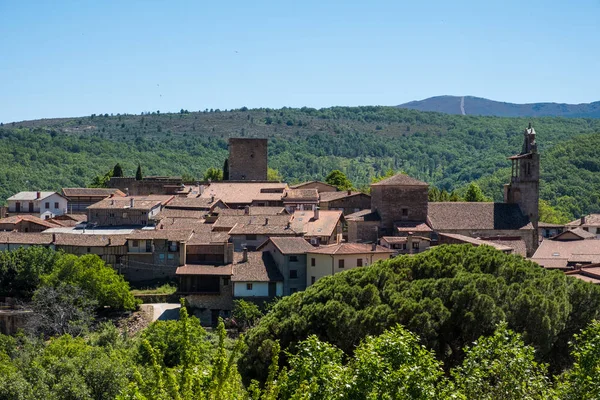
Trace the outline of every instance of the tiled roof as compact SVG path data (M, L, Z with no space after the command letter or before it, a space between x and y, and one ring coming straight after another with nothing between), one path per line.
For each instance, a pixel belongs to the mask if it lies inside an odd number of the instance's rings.
M600 214L589 214L584 217L585 221L583 225L581 219L578 219L570 222L566 225L571 227L575 226L592 227L596 227L600 226Z
M283 254L305 254L306 252L314 249L315 248L304 239L300 237L272 237L268 240Z
M525 241L521 239L509 239L487 238L483 238L481 239L487 242L497 243L501 245L507 246L513 249L513 253L525 257L527 256L527 247Z
M369 209L365 209L352 214L347 215L345 218L348 221L379 221L381 220L379 215L377 211L372 211Z
M16 194L8 198L7 200L22 201L26 201L41 200L54 194L56 194L62 197L64 197L57 192L45 191L37 192L35 191L24 191ZM38 199L38 192L40 196Z
M198 219L202 219L207 213L207 211L203 211L184 209L186 210L180 209L176 209L164 208L157 217L157 218L161 219L166 218L175 218Z
M555 224L539 221L538 223L538 227L541 228L564 228L565 226L565 224Z
M279 206L267 207L249 206L247 215L253 216L262 215L284 215L288 214L284 207ZM219 216L236 216L246 215L246 209L222 209L217 212Z
M157 226L157 229L173 230L174 229L188 229L193 230L197 232L202 231L208 231L212 230L212 225L207 223L203 220L199 219L175 218L162 218Z
M198 245L216 243L224 243L228 242L229 238L229 234L226 232L212 232L194 232L191 238L188 240L187 245Z
M568 260L565 258L553 258L549 259L541 258L537 258L533 259L532 257L531 261L532 261L547 269L567 269Z
M147 196L136 196L112 198L107 198L100 201L87 207L87 209L129 209L147 211L149 211L158 206L168 203L174 197L167 195L151 195ZM131 208L131 199L134 199L134 206Z
M116 196L123 197L126 195L118 189L112 188L62 188L62 195L68 198L77 197L99 197L103 198L107 197L112 194Z
M568 275L582 280L588 282L596 284L600 284L600 265L596 264L592 264L592 265L565 272L567 276Z
M343 212L339 210L320 210L318 219L314 219L315 211L296 211L291 218L291 227L295 232L302 233L306 236L311 237L327 237L333 235L338 223L343 218Z
M420 222L399 222L395 223L397 231L402 233L411 232L431 232L432 230L426 223Z
M461 242L471 244L475 246L479 246L484 245L490 246L500 251L512 251L513 249L512 247L491 241L487 241L459 234L441 233L438 235L441 237L448 237Z
M546 260L561 259L571 262L582 262L586 261L589 263L594 262L595 259L600 258L600 240L591 239L585 240L562 241L553 239L547 239L542 241L531 260L537 262L541 265L546 266Z
M284 191L283 198L283 202L304 201L315 201L315 202L319 200L319 194L317 189L289 189Z
M575 236L582 240L587 239L595 239L596 235L584 230L580 228L576 228L568 230L567 230L553 237L553 240L568 240L567 238L574 235ZM574 240L578 240L576 239L571 239Z
M235 224L229 232L230 235L250 234L269 235L295 235L298 233L290 227L290 215L285 215L281 216L249 216L235 217L240 221ZM216 221L219 222L220 218Z
M126 238L125 235L115 235L107 236L101 235L71 234L66 233L62 234L55 234L55 239L54 244L57 246L69 246L92 247L106 247L125 246L126 242Z
M167 209L175 209L198 210L208 210L214 205L220 201L219 199L213 199L209 198L195 197L192 198L188 197L174 197L166 206Z
M320 192L319 194L320 202L328 202L358 195L363 195L369 197L371 197L370 196L361 192L355 191L351 191L349 194L348 191L337 191L335 192Z
M408 237L390 236L384 236L379 239L382 241L384 241L391 244L406 243L408 239Z
M514 204L483 202L430 202L428 205L428 218L431 227L435 230L464 230L469 229L492 230L508 230L533 229L528 217L523 215L518 205Z
M285 226L290 219L290 215L268 215L270 216L258 215L253 216L247 215L236 216L224 215L218 217L218 218L213 225L213 229L219 229L232 228L237 225L247 225L251 224L256 225L264 225L267 219L269 224L276 225Z
M388 178L384 179L376 183L371 184L371 186L391 186L389 185L398 186L428 186L428 184L413 178L405 174L398 174Z
M54 228L59 224L54 224L35 216L31 215L24 214L22 215L17 215L1 219L0 220L0 224L17 224L22 221L26 221L35 224L49 228Z
M283 281L284 279L277 267L270 253L266 252L247 252L248 261L243 261L243 253L235 253L234 256L233 275L231 279L234 282L264 282Z
M127 235L123 235L128 239L139 240L162 239L170 241L182 242L186 242L191 238L193 231L188 229L176 230L172 230L162 229L160 230L137 230Z
M324 182L320 181L308 181L302 183L291 186L290 187L290 188L295 189L299 189L304 187L305 186L313 184L319 184L328 186L333 189L337 190L338 189L334 186Z
M0 243L5 244L14 244L37 245L50 245L53 239L52 234L38 233L7 232L0 232Z
M225 276L229 276L233 275L233 264L221 265L203 265L187 264L177 268L176 275L208 275Z
M307 253L324 254L342 255L349 254L360 254L383 253L393 253L394 251L382 246L377 245L374 251L372 245L373 244L351 243L342 243L334 245L319 247L307 252Z
M287 184L283 183L238 182L214 182L204 189L201 198L209 198L213 196L222 200L227 204L250 204L254 200L276 201L281 199L283 194L283 190L287 188ZM265 188L267 192L273 190L277 193L266 193Z

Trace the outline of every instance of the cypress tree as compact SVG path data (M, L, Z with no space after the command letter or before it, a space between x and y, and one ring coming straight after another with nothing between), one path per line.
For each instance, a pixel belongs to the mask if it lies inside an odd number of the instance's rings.
M229 172L228 159L225 159L223 169L223 176L222 180L225 181L229 180Z
M139 163L138 166L136 173L136 180L142 180L143 178L141 166Z

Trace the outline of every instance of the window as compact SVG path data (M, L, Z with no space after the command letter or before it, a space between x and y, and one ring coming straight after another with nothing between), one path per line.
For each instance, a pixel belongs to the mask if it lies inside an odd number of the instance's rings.
M21 208L21 206L20 202L16 202L15 205L15 210L16 212L20 212Z
M169 241L168 246L169 244L169 250L170 252L174 252L178 251L178 242L174 241Z
M50 207L50 203L49 202L45 202L45 209L49 209Z
M401 209L402 215L403 217L407 217L408 215L408 208L403 208Z
M247 283L246 286L246 290L251 291L253 290L253 284L251 283Z
M316 262L315 258L311 258L311 265L313 268L316 264Z
M113 213L109 213L110 218L111 217L114 217L116 215Z
M356 267L362 267L363 265L363 260L362 258L358 258L357 261L356 265L358 266Z
M297 270L289 270L289 278L292 279L297 279L298 277Z
M174 254L168 254L167 257L169 260L173 260L174 258Z
M257 236L252 234L253 235L245 235L246 240L256 240L257 238Z
M150 240L146 240L145 243L146 252L152 252L152 241Z
M139 241L137 240L133 240L132 245L132 247L139 247Z
M412 244L412 248L415 249L419 249L419 242L413 242Z
M339 259L341 260L338 260L338 267L341 269L345 267L345 265L343 264L345 264L343 259Z
M314 284L316 280L315 276L311 276L311 284Z
M294 255L293 255L289 257L289 261L292 262L298 262L298 257Z
M223 284L224 286L228 286L230 281L230 278L226 277L224 277L223 280Z
M91 248L89 247L87 247L87 253L90 253L91 252Z
M122 218L127 218L128 216L128 215L125 211L122 215Z
M54 208L57 209L59 209L59 203L57 202L54 203Z
M163 253L159 254L159 259L162 261L164 261L165 257L165 255L166 254Z

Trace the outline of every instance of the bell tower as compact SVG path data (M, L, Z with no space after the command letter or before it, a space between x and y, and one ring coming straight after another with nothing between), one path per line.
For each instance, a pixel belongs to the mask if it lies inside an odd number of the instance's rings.
M528 127L524 132L524 140L522 150L520 154L509 157L512 162L512 170L510 183L504 185L504 202L518 204L523 214L528 216L534 227L537 233L539 216L539 190L540 168L540 156L537 150L536 133L530 122Z

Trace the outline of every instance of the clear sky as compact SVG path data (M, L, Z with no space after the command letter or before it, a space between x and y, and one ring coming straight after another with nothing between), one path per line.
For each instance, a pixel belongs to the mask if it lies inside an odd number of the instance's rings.
M516 103L548 101L575 103L600 101L600 0L556 1L552 0L456 1L326 1L191 1L125 0L33 1L0 0L0 122L52 117L77 116L104 113L139 113L147 111L202 110L206 108L273 107L325 107L337 105L393 105L437 95L472 95Z

